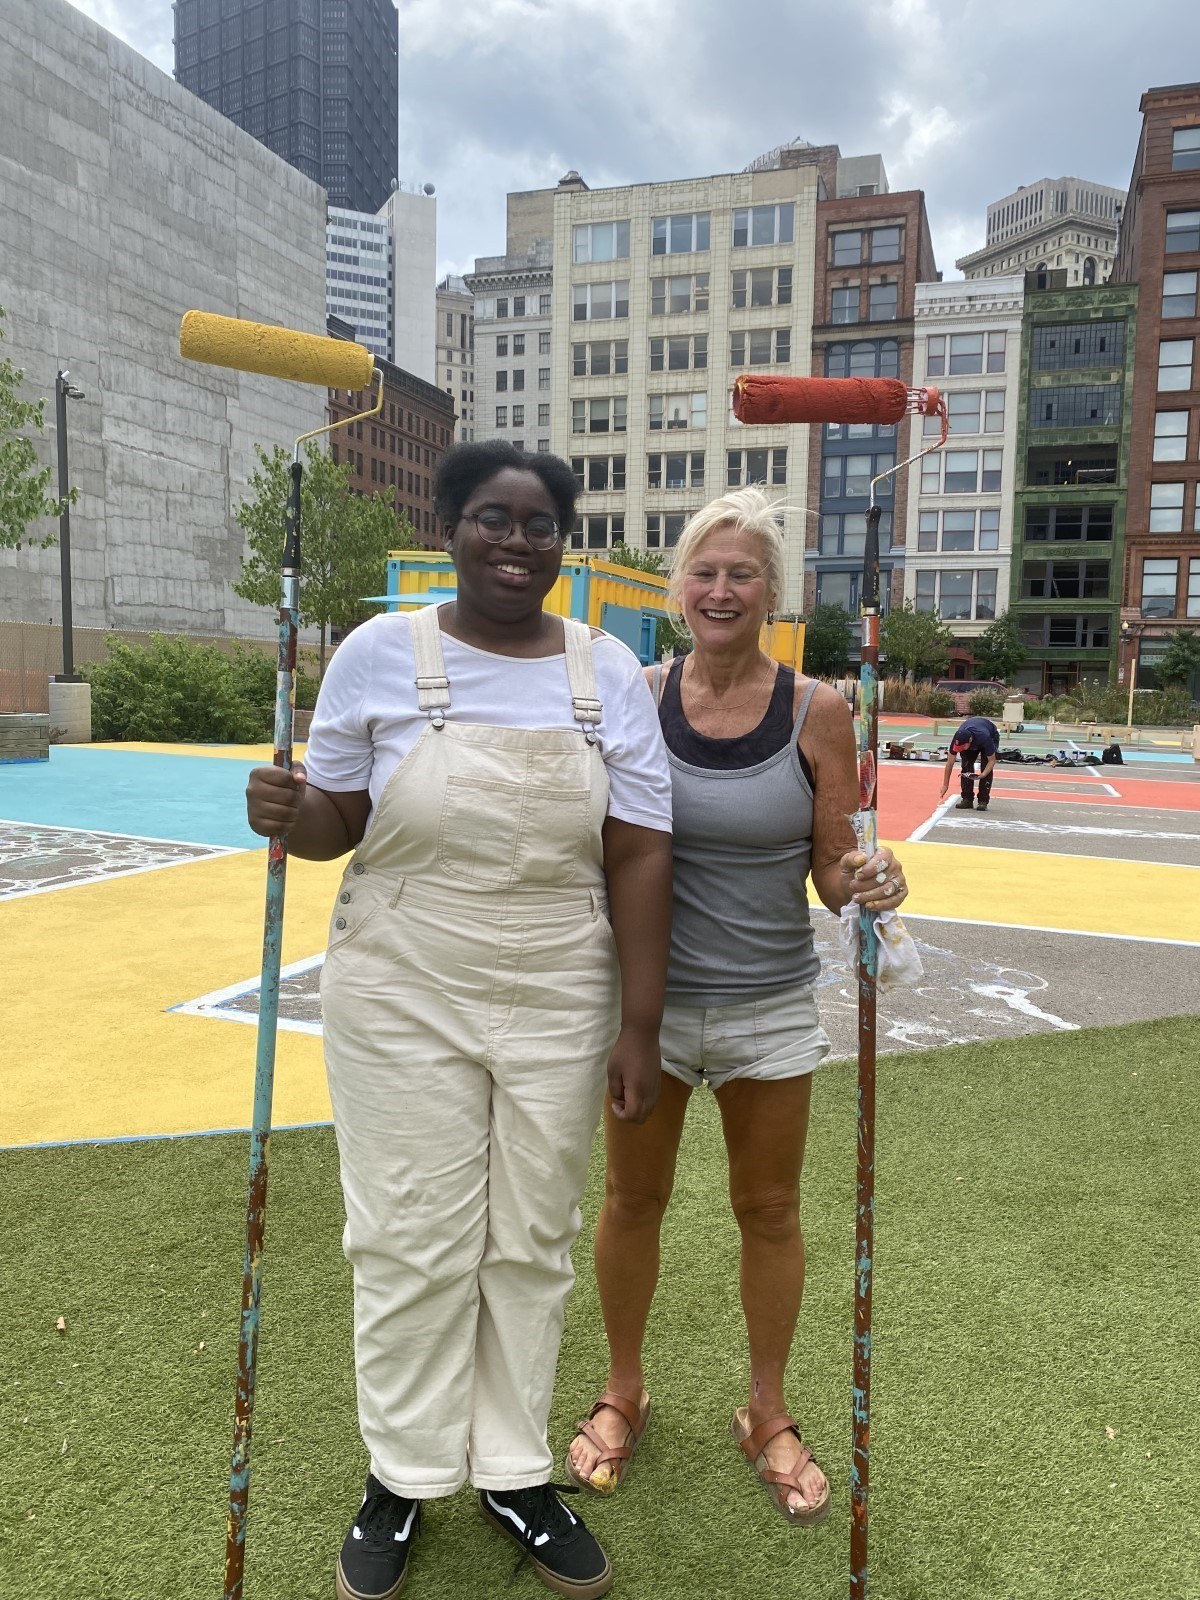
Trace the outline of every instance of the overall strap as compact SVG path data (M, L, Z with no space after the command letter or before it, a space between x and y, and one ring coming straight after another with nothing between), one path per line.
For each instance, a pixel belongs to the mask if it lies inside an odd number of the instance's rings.
M412 615L410 624L415 658L415 681L418 692L418 708L427 714L436 728L444 724L444 709L449 708L451 701L443 654L437 604L431 604Z
M574 719L580 725L589 743L596 743L596 729L602 717L602 705L597 695L591 630L587 625L573 618L563 617L567 669Z
M791 736L791 744L795 745L802 727L807 715L812 697L818 685L818 680L814 678L809 684L803 695L798 713L796 717Z
M663 685L662 680L662 663L661 659L654 663L652 683L652 696L656 706L661 703Z

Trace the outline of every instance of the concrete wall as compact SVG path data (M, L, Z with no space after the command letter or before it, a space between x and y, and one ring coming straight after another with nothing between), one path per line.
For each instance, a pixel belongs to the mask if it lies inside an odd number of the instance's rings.
M4 49L0 53L0 303L8 310L2 351L26 372L25 395L51 397L42 459L54 461L53 392L57 368L67 368L86 398L69 403L71 477L81 496L72 514L74 612L77 625L252 633L270 632L271 617L239 600L229 587L239 573L243 539L232 517L254 465L254 446L284 444L325 420L326 391L183 362L178 355L178 322L189 307L324 332L325 192L62 0L4 0ZM0 619L60 620L58 551L0 551Z
M393 349L390 357L396 365L428 382L436 381L436 198L422 193L396 190L377 214L390 224L393 246Z

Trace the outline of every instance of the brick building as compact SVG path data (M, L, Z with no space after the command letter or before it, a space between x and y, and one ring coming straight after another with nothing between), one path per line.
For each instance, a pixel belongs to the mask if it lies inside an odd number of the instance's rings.
M899 377L908 387L913 384L914 305L916 284L938 280L923 194L918 191L889 193L881 159L874 157L875 172L861 174L856 193L846 194L844 181L817 201L811 374L821 377ZM870 479L918 449L910 418L895 425L847 424L808 429L810 505L816 500L819 515L807 517L804 607L833 602L857 615ZM909 491L907 472L879 486L883 514L880 526L881 588L884 608L903 601L904 543Z
M379 417L353 423L348 431L340 431L330 436L330 451L335 462L348 461L352 466L351 488L359 494L385 493L392 487L397 514L407 514L418 542L426 548L440 548L431 492L433 476L442 457L453 441L456 415L452 399L444 391L385 360L375 359L384 376L383 408ZM372 404L370 391L329 390L329 421L338 421ZM331 318L330 332L339 337L345 325L336 325Z
M1165 651L1171 633L1182 628L1200 632L1200 188L1200 83L1148 89L1140 101L1143 126L1130 183L1112 281L1139 284L1139 311L1135 350L1125 551L1122 677L1136 669L1141 687L1154 686L1153 667Z

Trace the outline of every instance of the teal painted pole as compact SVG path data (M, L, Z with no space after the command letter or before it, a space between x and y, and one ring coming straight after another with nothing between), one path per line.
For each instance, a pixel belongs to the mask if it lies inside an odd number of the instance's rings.
M269 844L252 1127L234 1433L229 1491L224 1600L242 1600L251 1444L255 1388L277 1024L287 852L286 837L272 835ZM301 483L303 470L298 447L291 468L291 482L286 517L279 621L273 765L292 770L293 713L298 624Z

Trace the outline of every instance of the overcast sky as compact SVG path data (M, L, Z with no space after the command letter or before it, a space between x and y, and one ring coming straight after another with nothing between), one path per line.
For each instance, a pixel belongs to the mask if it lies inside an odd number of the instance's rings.
M506 192L552 185L573 166L592 187L738 171L758 154L796 137L839 145L844 155L882 153L892 189L924 189L938 264L946 276L958 276L953 259L983 244L986 205L1024 183L1067 174L1124 188L1128 183L1140 127L1138 101L1145 87L1200 79L1200 6L1189 0L942 0L846 0L819 8L808 0L418 0L400 0L399 179L438 188L439 272L469 270L475 256L503 253ZM170 0L75 0L76 5L170 73L174 64Z

